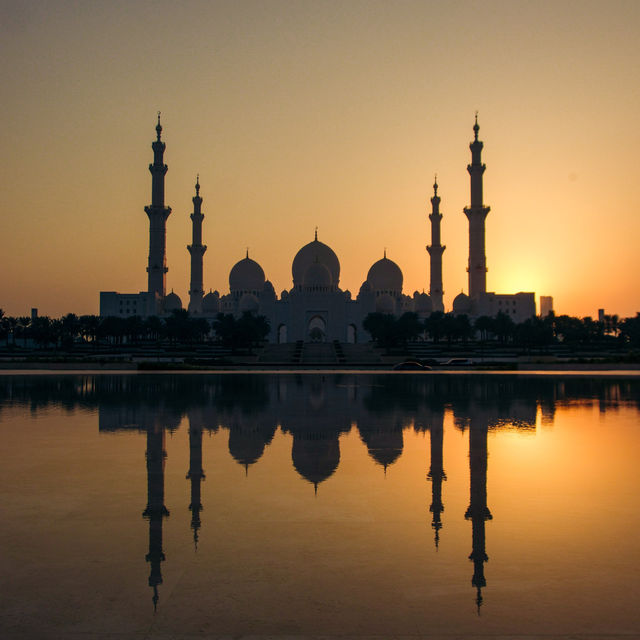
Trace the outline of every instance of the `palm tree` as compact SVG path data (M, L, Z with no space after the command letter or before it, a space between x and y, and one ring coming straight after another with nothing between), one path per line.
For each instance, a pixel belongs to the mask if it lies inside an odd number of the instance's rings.
M439 341L439 340L445 333L446 325L445 314L439 310L431 313L424 321L424 328L436 345Z
M8 348L8 343L9 327L7 318L5 316L4 310L0 309L0 337L6 339L6 345Z
M485 341L488 339L488 335L491 330L493 326L493 319L488 316L484 315L477 318L474 322L474 326L475 330L479 332L481 341Z
M23 345L26 349L27 344L27 340L29 336L29 329L32 320L30 316L24 316L19 318L18 319L18 333L22 336L23 340Z
M93 342L95 346L97 343L100 321L99 316L91 315L84 315L79 317L79 332L80 334L86 342Z
M6 318L7 325L8 331L12 338L12 346L16 346L16 329L18 325L18 319L10 316ZM7 336L7 347L8 345L8 334Z

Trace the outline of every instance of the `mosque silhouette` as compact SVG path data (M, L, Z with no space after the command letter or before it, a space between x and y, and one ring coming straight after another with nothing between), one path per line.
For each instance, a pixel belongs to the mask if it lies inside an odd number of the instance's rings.
M350 291L340 289L340 263L335 251L318 239L317 228L313 240L298 251L292 262L292 288L277 296L273 284L268 280L262 267L247 254L229 272L229 293L223 295L211 290L205 295L203 281L203 258L208 246L203 244L203 218L199 176L196 180L192 214L192 242L187 248L192 262L188 309L192 315L213 320L220 312L238 317L246 312L266 316L271 330L267 338L270 343L313 342L362 343L369 341L369 335L363 328L363 320L372 312L400 315L409 310L424 318L435 311L443 311L442 255L446 247L441 244L441 199L435 182L429 217L431 224L431 244L426 247L430 257L430 286L428 294L415 291L411 297L403 293L403 275L399 266L385 255L372 265L354 300ZM166 293L166 221L172 210L164 203L165 178L168 168L164 161L165 144L162 140L162 126L158 113L157 138L152 144L154 158L149 167L152 177L152 202L145 209L149 219L148 291L132 294L100 292L100 316L166 316L183 307L180 297L173 291ZM469 221L468 295L460 292L453 301L453 312L473 317L506 313L517 323L536 314L535 293L497 294L486 290L485 220L490 208L483 203L483 175L486 168L481 159L483 144L478 138L479 127L476 116L473 140L470 145L472 161L467 168L470 175L471 204L463 210Z

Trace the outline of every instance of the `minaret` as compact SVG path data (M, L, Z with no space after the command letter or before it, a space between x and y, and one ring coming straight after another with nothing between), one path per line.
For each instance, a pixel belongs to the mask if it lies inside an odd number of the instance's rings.
M165 143L161 141L162 127L160 123L160 112L158 112L158 122L156 127L157 139L152 144L154 155L154 162L148 166L152 176L152 201L150 206L144 207L150 222L149 252L147 269L148 275L148 293L154 293L162 299L166 292L166 274L168 270L166 266L166 220L171 212L171 207L165 207L164 200L164 178L168 168L163 159L165 148Z
M153 588L153 603L155 609L159 598L157 585L162 584L161 564L165 559L162 539L163 519L170 514L164 504L164 468L166 455L165 446L165 430L162 426L155 424L147 427L147 449L146 453L148 493L147 506L142 515L149 520L149 551L145 558L150 564L149 586Z
M476 114L474 128L474 141L469 145L472 153L472 162L467 168L470 175L471 197L470 207L463 209L469 221L469 257L468 262L469 294L471 298L486 292L486 275L487 271L485 249L485 219L491 208L483 205L483 176L486 166L481 161L481 153L484 145L478 138L479 127Z
M444 311L443 298L442 267L442 255L446 247L441 244L441 239L440 224L442 217L439 208L441 199L437 194L437 175L433 185L434 191L434 195L431 199L432 211L429 217L431 224L431 245L426 247L430 257L430 288L429 293L432 303L432 311Z
M203 288L203 256L206 251L207 247L202 244L202 223L204 216L201 212L202 199L199 194L200 187L198 175L195 187L196 195L192 198L194 210L190 216L192 221L192 244L187 246L187 248L191 256L191 278L189 294L190 298L188 309L189 313L200 314L202 311L202 302L204 293Z
M472 552L468 558L474 562L474 572L471 585L477 589L476 604L479 615L482 602L482 588L486 586L486 580L484 574L484 564L488 559L485 546L485 521L493 519L487 504L487 465L488 451L487 442L488 428L487 421L482 417L477 421L472 417L469 429L470 490L470 504L465 514L465 518L472 520Z
M443 428L444 414L439 412L436 416L430 427L430 468L427 477L432 483L432 502L430 506L430 511L432 514L432 521L431 525L435 532L434 537L435 546L438 547L439 543L439 532L442 527L441 514L444 510L442 499L442 482L447 479L443 467Z

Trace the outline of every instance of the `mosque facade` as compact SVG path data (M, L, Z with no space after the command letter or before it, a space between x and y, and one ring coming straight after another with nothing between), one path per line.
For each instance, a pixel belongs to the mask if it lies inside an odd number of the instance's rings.
M188 310L194 316L214 319L220 312L238 317L247 312L266 316L270 325L269 343L282 343L302 341L361 343L370 339L362 324L369 313L378 312L396 315L411 311L424 318L435 311L443 311L442 259L440 198L436 181L431 202L431 244L426 247L430 257L430 294L415 292L412 297L403 293L403 273L396 263L384 256L372 265L355 299L349 291L340 288L340 261L333 250L316 237L298 251L292 262L292 287L278 295L261 266L247 255L233 266L229 274L229 292L223 295L216 291L204 293L203 258L207 248L202 242L202 202L198 177L193 198L192 243L187 247L191 260L191 274ZM150 223L147 291L131 294L100 292L100 316L166 316L183 307L180 297L173 292L166 294L166 221L172 211L164 202L164 180L168 168L164 161L165 143L161 140L162 128L158 115L156 139L152 144L154 158L149 167L152 178L152 203L145 208ZM518 323L536 314L534 293L498 294L486 291L485 219L490 209L483 204L482 177L486 167L481 161L482 142L478 140L479 127L476 118L473 141L470 145L473 161L468 167L471 180L471 205L463 211L469 220L469 294L460 294L453 300L453 312L474 317L485 315L494 316L502 310Z

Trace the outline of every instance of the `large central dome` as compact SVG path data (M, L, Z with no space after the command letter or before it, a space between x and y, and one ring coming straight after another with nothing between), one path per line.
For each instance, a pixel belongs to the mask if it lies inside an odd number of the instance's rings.
M293 283L294 287L302 287L305 282L305 275L310 267L315 264L319 264L325 267L331 276L331 281L330 285L337 288L339 282L340 270L340 263L334 251L327 245L317 240L317 235L314 240L300 249L293 260L292 269Z

